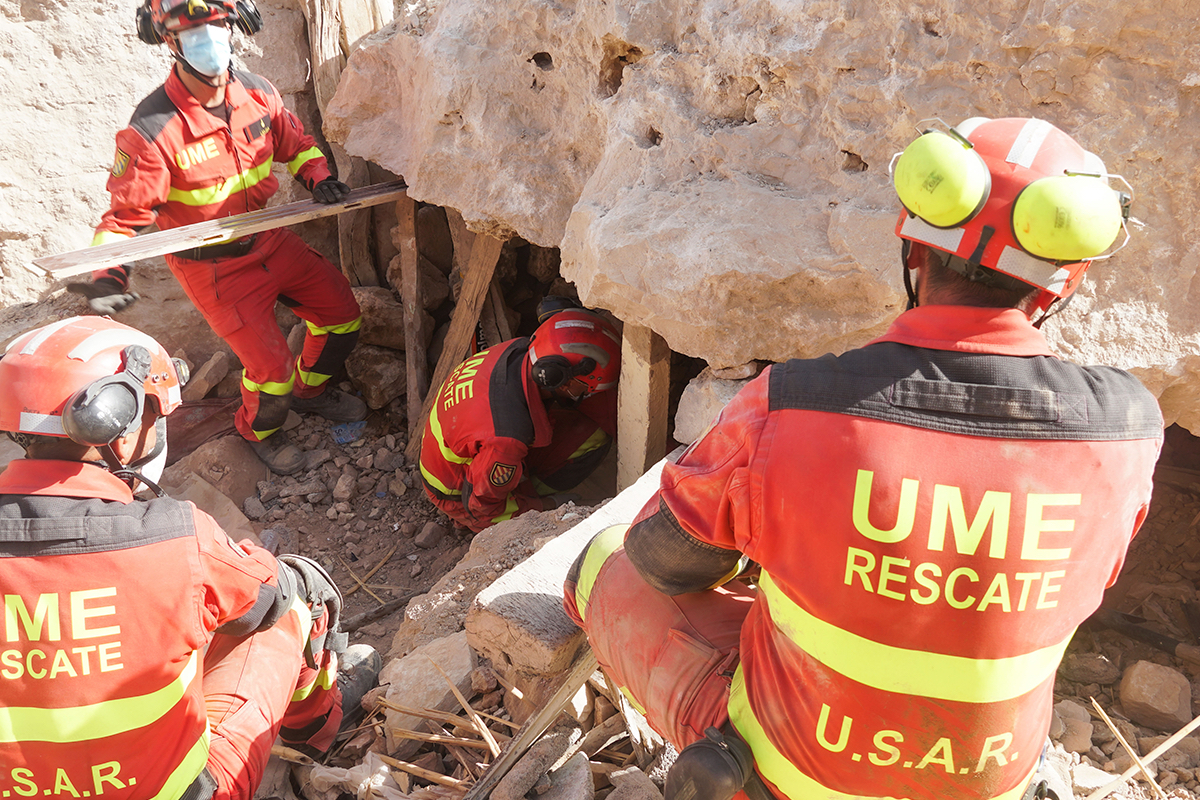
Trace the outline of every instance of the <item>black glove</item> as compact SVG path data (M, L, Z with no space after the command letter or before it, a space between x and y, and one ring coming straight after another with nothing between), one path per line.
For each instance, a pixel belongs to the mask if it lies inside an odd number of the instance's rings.
M313 199L318 203L327 204L333 204L343 201L351 191L349 186L330 176L316 184L312 190Z
M124 310L133 304L140 296L137 292L123 287L116 279L104 277L90 283L75 282L67 284L66 288L69 292L77 294L87 298L89 306L96 314L108 316Z

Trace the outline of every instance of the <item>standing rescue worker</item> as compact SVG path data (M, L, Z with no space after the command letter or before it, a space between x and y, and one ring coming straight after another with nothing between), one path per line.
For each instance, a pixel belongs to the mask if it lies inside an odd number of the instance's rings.
M565 493L587 478L607 455L616 427L616 385L620 370L620 335L604 317L588 310L573 308L538 315L542 321L532 337L502 342L467 359L453 371L439 390L425 426L419 466L430 501L452 518L475 532L528 511L552 509L574 497Z
M155 490L166 457L165 418L179 406L183 371L155 339L105 317L79 317L56 322L16 338L0 361L0 427L27 452L0 473L0 592L4 597L4 635L0 648L0 789L5 796L100 796L116 800L251 799L277 737L312 754L329 748L343 720L343 707L354 711L378 675L380 658L363 644L344 650L344 635L336 632L341 598L325 571L305 557L276 557L247 541L234 544L213 519L190 503L163 497L147 501L133 498L139 482Z
M350 188L331 177L324 155L266 78L230 68L232 26L249 35L261 30L262 20L252 0L147 0L137 13L138 37L150 44L166 43L176 62L165 84L139 104L127 128L117 133L115 158L107 185L112 202L97 228L92 245L107 244L133 235L153 224L165 229L262 209L279 186L270 166L277 160L323 204L344 200ZM357 421L366 415L365 403L328 385L355 345L361 324L361 311L342 272L286 228L278 228L228 242L190 249L166 256L167 265L211 327L227 343L243 364L242 405L235 415L236 428L273 472L288 475L304 467L305 456L280 429L290 408L340 422ZM94 272L92 284L74 283L67 288L88 297L92 309L101 315L120 312L139 297L130 287L129 265ZM294 359L274 316L278 300L306 322L307 332L300 358Z
M973 118L948 131L926 131L898 157L893 182L904 207L897 223L911 305L883 336L858 350L773 366L741 389L708 432L663 470L660 489L632 523L600 533L575 561L566 584L565 608L586 631L601 664L658 731L683 750L667 778L666 800L728 798L741 791L754 798L1021 798L1047 788L1035 774L1050 725L1055 669L1076 627L1095 610L1122 566L1127 546L1147 514L1163 423L1155 400L1132 375L1116 368L1079 366L1056 358L1032 320L1076 290L1091 260L1108 250L1124 226L1128 198L1110 188L1104 165L1061 130L1042 120ZM749 561L761 566L752 590L735 578Z

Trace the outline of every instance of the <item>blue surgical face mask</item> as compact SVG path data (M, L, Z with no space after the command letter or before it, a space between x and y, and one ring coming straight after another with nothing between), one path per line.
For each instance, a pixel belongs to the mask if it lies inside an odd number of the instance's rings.
M231 57L231 32L228 27L211 25L203 25L181 31L178 36L181 53L184 60L198 72L209 77L218 77L228 69Z

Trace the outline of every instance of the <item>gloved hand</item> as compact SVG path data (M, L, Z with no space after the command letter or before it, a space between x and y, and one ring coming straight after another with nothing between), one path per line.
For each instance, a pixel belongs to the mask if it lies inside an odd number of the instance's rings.
M555 509L569 502L579 504L582 500L581 495L573 493L557 493L542 497L545 510Z
M96 314L108 316L127 309L141 296L131 289L125 289L117 280L105 277L90 283L75 282L67 284L66 288L69 292L77 294L87 298L89 306Z
M316 184L312 190L313 199L317 202L324 204L331 204L343 201L351 191L349 186L330 176Z

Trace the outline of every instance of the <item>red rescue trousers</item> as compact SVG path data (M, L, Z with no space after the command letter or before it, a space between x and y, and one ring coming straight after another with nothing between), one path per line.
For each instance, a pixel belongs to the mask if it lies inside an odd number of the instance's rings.
M584 631L604 672L646 718L652 728L679 749L703 737L708 726L720 728L729 720L727 708L731 678L738 663L740 631L755 597L751 589L734 580L717 589L670 597L647 585L619 546L603 563L591 586L585 609L579 608L575 587L568 583L563 605L568 614Z
M205 652L203 683L210 733L210 747L207 768L218 784L213 800L251 800L262 779L271 749L282 728L303 733L307 738L284 736L292 744L306 744L324 752L332 744L342 719L341 695L336 682L337 663L335 654L324 650L318 670L308 666L303 653L306 640L295 612L289 612L268 630L240 637L215 634ZM326 616L313 624L312 636L317 637L326 629Z
M361 323L361 310L344 275L330 262L285 228L258 233L252 250L245 255L198 261L166 256L167 263L185 291L217 335L227 343L243 364L242 394L243 404L235 416L236 429L249 441L259 441L277 430L285 420L291 396L312 397L323 392L325 382L338 371L355 345ZM277 301L292 309L308 326L300 359L294 359L274 314Z

